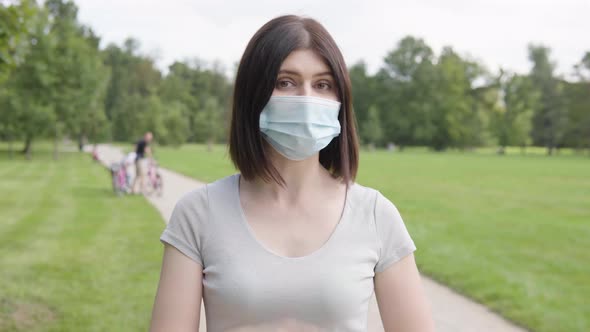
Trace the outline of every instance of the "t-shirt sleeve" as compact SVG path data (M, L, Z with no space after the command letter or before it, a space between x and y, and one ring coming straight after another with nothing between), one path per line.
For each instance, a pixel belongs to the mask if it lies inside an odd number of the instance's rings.
M202 245L206 230L205 226L208 216L208 205L206 187L204 187L187 194L179 200L174 209L168 224L160 237L161 242L172 246L191 259L202 266L204 266L202 254Z
M380 246L379 258L375 268L376 273L384 271L388 267L415 251L416 247L408 232L401 216L394 204L379 192L377 192L375 203L375 208L374 212L376 229Z

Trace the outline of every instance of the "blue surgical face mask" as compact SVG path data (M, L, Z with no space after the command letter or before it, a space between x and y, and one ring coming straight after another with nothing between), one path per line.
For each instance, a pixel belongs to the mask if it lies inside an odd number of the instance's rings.
M272 96L260 115L259 125L264 138L274 149L287 158L293 160L304 160L315 154L328 145L332 139L340 134L341 127L338 118L341 103L331 100L307 96Z

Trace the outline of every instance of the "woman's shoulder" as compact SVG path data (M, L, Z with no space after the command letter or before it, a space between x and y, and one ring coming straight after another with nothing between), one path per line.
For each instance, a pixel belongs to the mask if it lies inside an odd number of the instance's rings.
M200 209L208 207L211 199L215 199L217 197L229 197L233 191L237 182L238 173L217 180L211 183L205 184L186 193L180 198L176 204L176 208L179 209L195 208Z
M350 185L349 191L350 199L358 203L362 203L366 204L375 201L376 196L378 195L379 191L371 187L360 184L357 182L355 182Z
M366 207L370 209L376 209L383 205L390 206L395 206L395 204L379 190L375 188L359 184L356 182L351 185L350 193L351 197L351 203L353 203L357 206L361 205Z

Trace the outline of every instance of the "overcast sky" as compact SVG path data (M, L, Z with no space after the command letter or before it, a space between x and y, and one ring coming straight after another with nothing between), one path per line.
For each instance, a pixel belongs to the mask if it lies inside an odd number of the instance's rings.
M102 45L112 42L119 44L130 35L140 41L142 52L156 57L159 68L165 68L175 60L197 57L206 61L220 60L229 70L239 60L249 40L258 28L275 16L291 13L313 17L320 21L334 37L349 65L363 59L372 73L382 65L383 58L406 34L423 38L438 54L443 46L450 45L460 53L477 59L494 71L499 67L520 72L528 71L530 66L527 56L527 45L531 42L544 44L552 49L552 59L558 63L558 73L568 75L586 51L590 51L590 0L420 0L392 1L307 0L289 1L262 0L225 1L171 0L75 0L79 7L79 19L90 26L102 37Z

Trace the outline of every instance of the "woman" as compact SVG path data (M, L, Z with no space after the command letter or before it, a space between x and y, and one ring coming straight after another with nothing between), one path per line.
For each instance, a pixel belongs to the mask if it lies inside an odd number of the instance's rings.
M358 142L351 104L350 82L342 55L328 32L316 20L294 16L282 16L269 21L252 37L241 60L236 77L229 145L230 156L240 173L220 180L189 193L178 202L170 221L161 238L165 248L161 278L153 312L152 331L194 331L198 330L201 298L205 299L207 331L366 331L369 300L375 290L385 331L433 331L432 323L413 256L415 247L395 206L378 192L354 183L358 162Z

